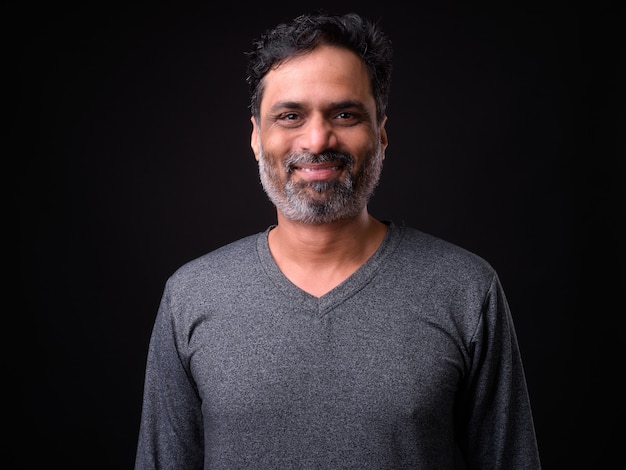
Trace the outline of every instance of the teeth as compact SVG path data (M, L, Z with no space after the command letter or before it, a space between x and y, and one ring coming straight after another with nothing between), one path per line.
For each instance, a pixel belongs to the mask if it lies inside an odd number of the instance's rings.
M306 168L299 168L303 171L308 172L316 171L320 171L320 169ZM328 167L323 169L327 170L337 170L340 168L338 167Z

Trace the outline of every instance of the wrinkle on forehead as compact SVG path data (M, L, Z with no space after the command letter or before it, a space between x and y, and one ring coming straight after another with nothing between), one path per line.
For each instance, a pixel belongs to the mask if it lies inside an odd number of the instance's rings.
M367 107L375 104L368 72L366 66L356 54L346 49L330 46L320 46L309 53L291 58L281 63L264 77L263 96L263 101L274 109L275 101L292 102L297 105L306 102L319 102L332 103L353 101L358 102Z

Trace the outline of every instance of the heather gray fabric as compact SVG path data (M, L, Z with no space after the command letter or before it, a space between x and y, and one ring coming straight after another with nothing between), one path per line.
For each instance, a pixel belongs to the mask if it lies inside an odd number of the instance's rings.
M319 299L292 285L277 268L268 249L267 231L234 242L182 266L167 282L150 343L145 381L144 403L135 469L145 469L438 469L454 469L455 436L470 469L540 469L530 407L513 323L496 273L484 260L458 247L414 229L393 225L376 253L353 276Z

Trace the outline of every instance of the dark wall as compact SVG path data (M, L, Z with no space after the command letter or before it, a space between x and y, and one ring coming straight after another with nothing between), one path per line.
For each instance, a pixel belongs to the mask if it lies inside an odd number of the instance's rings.
M268 27L314 7L342 11L353 9L380 21L396 45L395 70L388 121L389 146L382 182L369 208L375 216L408 224L461 245L488 259L499 272L513 312L524 360L545 469L600 468L616 456L623 439L624 405L620 387L623 370L624 217L625 183L623 91L617 87L624 56L616 41L623 20L617 7L599 3L583 8L564 2L495 7L476 2L390 3L368 5L340 1L221 7L220 11L190 3L176 6L5 7L4 20L12 30L8 47L16 86L6 89L15 105L10 107L5 172L8 206L17 208L17 244L5 247L18 262L4 267L8 294L4 366L13 417L10 468L39 468L54 463L66 468L115 469L132 468L139 423L144 368L150 331L166 278L181 264L236 238L262 230L275 221L274 211L261 189L249 141L250 129L244 55L251 40Z

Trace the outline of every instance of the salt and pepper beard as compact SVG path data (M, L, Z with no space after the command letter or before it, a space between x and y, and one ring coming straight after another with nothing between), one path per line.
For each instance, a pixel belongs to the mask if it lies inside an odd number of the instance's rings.
M356 217L367 204L378 183L382 169L383 151L380 141L372 153L365 156L362 165L358 170L354 170L355 159L351 154L329 150L319 154L301 153L289 155L282 163L282 169L275 158L266 155L259 140L259 174L262 185L269 198L276 207L287 219L308 224L321 224ZM294 165L309 163L319 163L333 160L344 168L344 179L316 181L293 181L292 177ZM286 174L286 181L281 179Z

